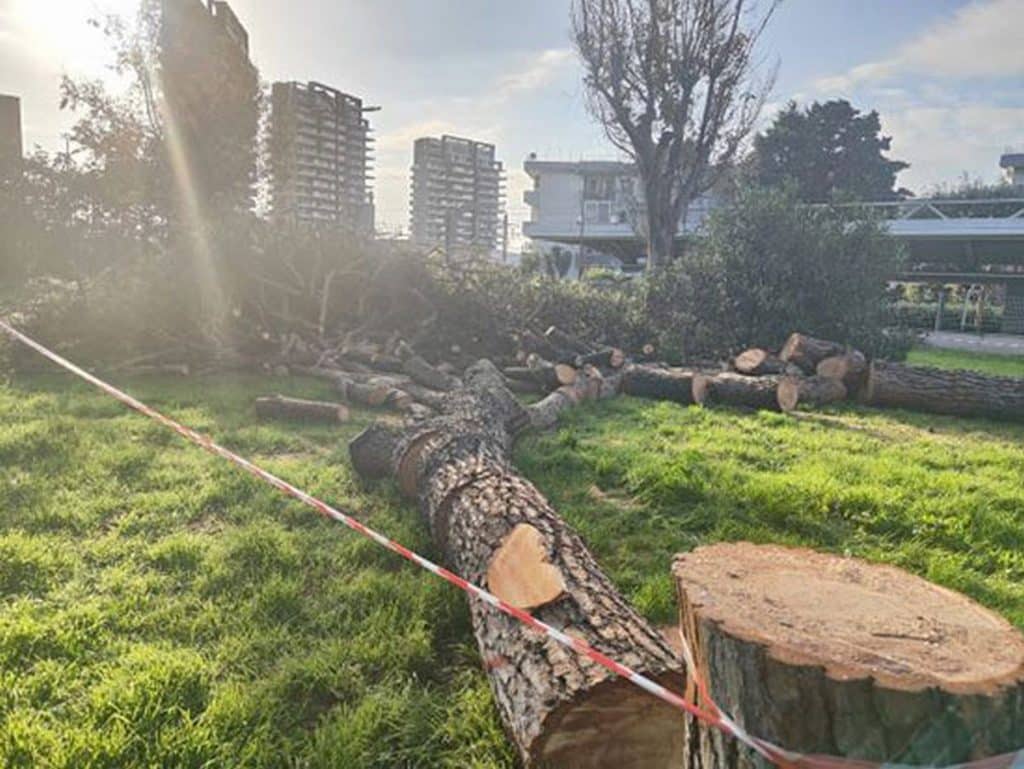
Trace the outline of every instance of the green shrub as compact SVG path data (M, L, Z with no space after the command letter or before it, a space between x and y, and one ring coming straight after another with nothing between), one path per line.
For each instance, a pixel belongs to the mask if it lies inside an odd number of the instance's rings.
M885 330L891 318L887 283L898 269L902 256L898 245L884 233L878 221L846 216L840 208L802 205L788 192L750 187L738 189L733 205L718 209L711 215L705 236L685 252L676 268L658 279L665 287L656 310L673 298L677 309L688 306L693 326L687 341L694 353L755 346L778 347L790 332L798 330L817 336L844 341L874 354L893 345Z

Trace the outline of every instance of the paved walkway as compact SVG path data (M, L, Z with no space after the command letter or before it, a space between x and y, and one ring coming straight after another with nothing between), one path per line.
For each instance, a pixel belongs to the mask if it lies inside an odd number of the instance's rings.
M1024 356L1024 336L1004 334L987 334L980 336L976 333L939 331L941 332L930 332L923 338L923 344L937 348L996 354L1012 356Z

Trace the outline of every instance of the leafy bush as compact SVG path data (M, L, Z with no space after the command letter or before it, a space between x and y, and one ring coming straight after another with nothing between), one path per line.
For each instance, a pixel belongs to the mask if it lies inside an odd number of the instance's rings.
M683 324L690 314L691 330L682 342L690 354L756 346L777 347L791 331L798 330L817 336L845 341L871 353L892 352L892 336L885 332L892 318L887 282L896 273L902 257L898 245L885 234L876 220L850 217L833 207L800 205L790 192L749 187L738 190L733 205L720 208L711 215L705 236L684 253L677 266L654 279L649 289L652 311Z

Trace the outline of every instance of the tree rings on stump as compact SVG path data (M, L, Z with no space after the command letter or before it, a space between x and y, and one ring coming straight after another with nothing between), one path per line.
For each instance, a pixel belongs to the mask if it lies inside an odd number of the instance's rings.
M1007 621L965 597L896 568L804 549L736 543L704 547L677 558L673 570L680 600L681 628L717 703L750 733L793 751L908 764L948 765L1018 750L1024 742L1024 636ZM717 734L691 724L690 767L752 766L749 757Z

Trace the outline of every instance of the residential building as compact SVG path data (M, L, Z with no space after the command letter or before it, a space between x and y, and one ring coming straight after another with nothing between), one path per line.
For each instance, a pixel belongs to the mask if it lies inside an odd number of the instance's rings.
M543 254L555 246L572 248L577 255L581 252L588 263L603 262L605 255L612 255L624 263L633 264L643 257L644 248L634 226L642 221L643 201L639 177L633 164L610 161L583 161L573 162L541 161L531 154L523 167L533 181L533 188L524 192L524 201L531 209L530 221L524 223L523 232ZM679 239L691 235L700 227L712 206L712 197L700 197L690 206L678 229Z
M188 192L181 202L182 210L209 211L214 217L227 210L249 210L253 205L256 176L256 140L259 122L259 74L250 59L248 33L228 4L222 0L160 0L159 55L157 74L159 80L160 110L174 153L175 172Z
M14 96L0 94L0 179L16 175L21 167L23 153L21 119L20 99Z
M374 206L369 186L371 162L371 131L362 100L320 83L277 82L272 87L270 182L271 205L274 217L308 223L320 223L347 226L367 234L374 230Z
M448 135L437 138L422 138L415 141L412 172L411 229L412 240L420 245L493 250L498 242L500 216L503 200L504 173L502 164L496 160L494 145Z
M1014 186L1024 188L1024 153L1008 153L1001 156L1000 165L1004 172L1007 182Z

